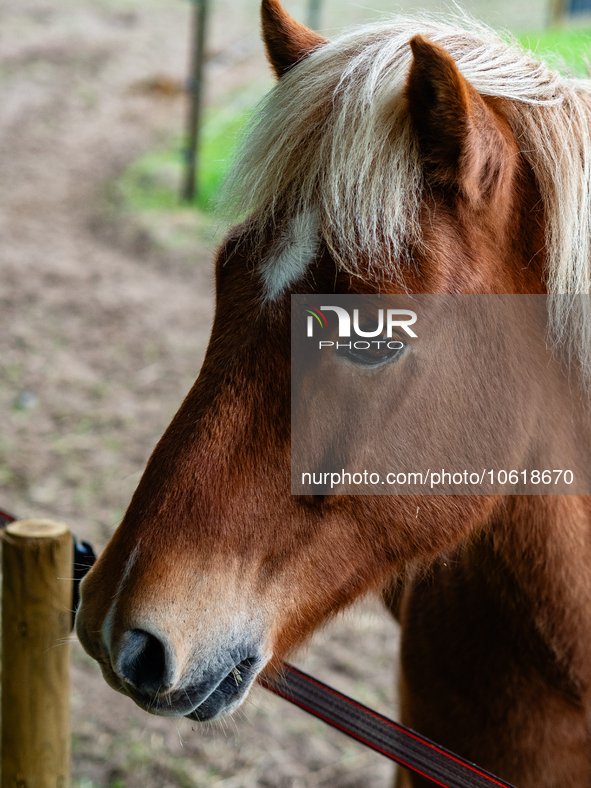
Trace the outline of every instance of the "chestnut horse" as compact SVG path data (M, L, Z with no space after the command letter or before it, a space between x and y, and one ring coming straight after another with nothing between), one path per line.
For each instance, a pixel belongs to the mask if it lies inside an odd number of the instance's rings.
M379 591L402 623L401 714L406 724L522 788L591 786L591 500L583 496L296 496L290 492L290 293L586 294L554 309L554 339L584 376L589 370L590 322L585 300L590 284L591 161L589 125L591 102L584 85L562 79L528 54L474 25L468 32L446 24L405 20L365 27L330 42L291 19L276 0L262 0L263 36L278 82L251 127L229 180L226 203L247 217L223 242L216 263L216 313L210 342L199 378L153 453L123 521L82 587L76 630L84 647L100 664L107 682L150 712L210 721L233 711L243 702L257 675L274 667L326 620L364 594ZM399 785L421 787L425 780L400 772ZM531 417L543 395L532 380Z

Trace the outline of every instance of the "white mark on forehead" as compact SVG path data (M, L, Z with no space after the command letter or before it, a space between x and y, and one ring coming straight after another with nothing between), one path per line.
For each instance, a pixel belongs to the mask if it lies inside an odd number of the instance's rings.
M316 213L308 211L300 213L293 218L282 231L274 246L273 253L262 262L259 270L264 286L265 293L264 298L267 302L273 301L283 294L286 289L294 284L304 276L310 264L317 254L320 242L318 217Z

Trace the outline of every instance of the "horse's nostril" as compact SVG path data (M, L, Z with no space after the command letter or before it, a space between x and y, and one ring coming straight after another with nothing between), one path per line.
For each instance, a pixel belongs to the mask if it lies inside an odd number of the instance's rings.
M127 631L122 639L117 662L118 673L124 680L141 690L150 690L157 691L169 687L169 673L167 664L165 647L157 637L146 631L139 629Z

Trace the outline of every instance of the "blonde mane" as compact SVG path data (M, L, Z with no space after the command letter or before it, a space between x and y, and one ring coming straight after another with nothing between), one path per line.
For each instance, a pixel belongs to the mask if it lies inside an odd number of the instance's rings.
M403 97L412 56L408 40L419 33L442 45L451 54L465 78L483 95L505 99L504 113L521 151L533 169L544 205L547 227L548 292L565 295L555 300L553 317L556 337L575 351L586 373L591 376L591 312L588 298L576 297L591 294L591 107L590 82L564 78L515 43L509 44L488 28L471 22L468 30L445 23L404 19L361 27L321 47L281 79L266 98L249 129L226 182L222 203L226 209L257 214L261 227L298 213L319 215L319 234L340 266L356 275L395 279L401 266L408 262L408 249L422 242L418 218L423 181L417 143Z

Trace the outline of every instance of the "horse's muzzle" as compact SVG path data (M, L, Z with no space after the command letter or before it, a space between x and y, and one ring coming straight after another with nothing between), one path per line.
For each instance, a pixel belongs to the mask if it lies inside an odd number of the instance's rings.
M174 650L167 641L146 630L136 629L125 632L115 653L109 661L118 684L115 688L128 695L140 706L151 713L167 716L186 716L199 721L212 720L230 713L241 704L266 660L257 646L246 642L238 643L234 640L230 647L188 661L181 673L178 668ZM115 686L112 675L110 685Z
M89 637L88 628L79 614L77 621L78 636L85 650L98 661L106 681L114 689L129 696L142 708L151 713L164 716L186 716L198 721L212 720L230 714L244 701L257 675L261 671L268 659L257 637L247 632L213 636L207 644L196 644L189 648L191 655L179 664L179 650L166 635L140 628L127 630L114 644L109 642L109 637Z
M235 709L245 698L265 660L254 657L247 657L239 662L222 680L216 687L212 693L191 712L185 715L191 719L199 721L212 720L221 717Z

